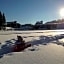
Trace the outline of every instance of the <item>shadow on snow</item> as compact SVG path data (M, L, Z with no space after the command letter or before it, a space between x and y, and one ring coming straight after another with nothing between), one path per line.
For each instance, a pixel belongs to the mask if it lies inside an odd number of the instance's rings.
M5 44L1 45L3 44L0 44L0 57L1 59L4 55L5 54L12 55L12 45L14 45L14 43L10 41L13 41L11 40L17 41L14 39L9 40L5 41Z
M64 34L59 34L61 35L51 36L52 35L46 36L39 36L39 40L36 40L36 39L28 42L32 44L32 47L34 45L39 46L39 44L44 45L46 45L50 43L55 43L55 44L64 46L64 42L60 42L59 39L63 39L64 38ZM3 44L0 44L0 58L1 58L6 54L13 55L12 54L12 48L11 50L12 46L13 45L14 45L16 40L14 39L9 40L5 41L5 44L1 45ZM31 36L29 37L33 37L35 36ZM13 43L13 41L14 41L14 42ZM11 54L9 54L9 53L10 53Z
M60 42L59 39L63 39L64 38L64 34L59 34L61 35L51 36L52 35L46 36L39 36L39 40L35 40L37 39L30 41L32 45L37 45L38 47L39 44L44 45L46 45L50 43L55 43L55 44L64 46L64 42Z

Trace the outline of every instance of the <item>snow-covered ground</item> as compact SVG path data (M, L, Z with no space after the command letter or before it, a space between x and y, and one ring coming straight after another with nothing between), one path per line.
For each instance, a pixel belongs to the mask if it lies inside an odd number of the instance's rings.
M0 31L0 64L64 64L64 30L35 30L33 31ZM26 43L30 43L33 45L31 47L27 48L23 51L19 52L12 52L11 49L12 45L14 45L14 44L17 39L17 35L18 35L22 36Z

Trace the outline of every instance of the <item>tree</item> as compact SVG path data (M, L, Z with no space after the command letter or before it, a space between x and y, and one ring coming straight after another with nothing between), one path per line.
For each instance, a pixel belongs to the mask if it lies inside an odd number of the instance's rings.
M5 17L4 12L2 18L3 18L2 25L4 30L5 30L6 22L6 21Z
M2 25L2 20L3 22L2 14L0 11L0 28Z
M3 12L3 22L1 23L5 24L6 22L5 16Z
M4 13L2 14L0 10L0 29L4 29L5 27L6 20L5 17Z

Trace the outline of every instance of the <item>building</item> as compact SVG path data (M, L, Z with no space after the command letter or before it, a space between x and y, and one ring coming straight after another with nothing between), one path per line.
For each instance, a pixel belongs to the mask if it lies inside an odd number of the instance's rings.
M50 29L64 29L64 19L60 19L62 20L57 20L56 22L56 20L49 22L46 23L47 28Z
M21 30L33 30L33 25L31 24L26 24L21 26Z
M11 22L7 22L7 25L5 26L15 28L20 28L21 24L17 23L17 21L13 21Z

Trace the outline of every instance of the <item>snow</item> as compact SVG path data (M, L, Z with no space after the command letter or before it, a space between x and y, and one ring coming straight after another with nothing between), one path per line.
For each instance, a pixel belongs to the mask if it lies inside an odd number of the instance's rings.
M35 30L33 31L0 31L0 64L64 64L64 30ZM17 35L18 35L22 36L26 43L31 43L32 45L32 46L27 48L23 51L19 52L12 52L11 48L14 44L17 39Z

